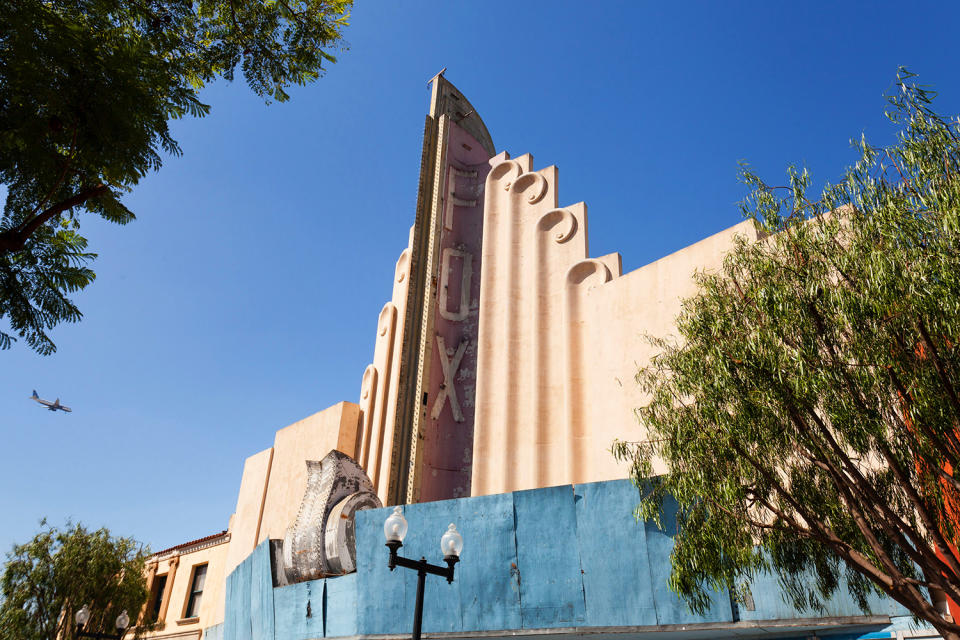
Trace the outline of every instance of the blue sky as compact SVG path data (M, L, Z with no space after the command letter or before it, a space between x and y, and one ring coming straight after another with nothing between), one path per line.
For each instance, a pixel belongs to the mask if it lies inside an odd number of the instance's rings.
M891 141L882 97L899 65L907 65L940 91L940 112L960 114L955 31L960 13L957 3L609 2L357 2L346 36L350 46L322 80L294 91L290 103L266 106L240 82L215 84L203 93L212 115L173 125L184 152L146 180L125 200L140 219L124 228L89 219L83 227L98 258L96 283L77 297L85 319L53 331L59 352L42 358L19 343L0 357L0 550L32 537L42 516L59 525L69 518L135 537L158 549L224 529L234 508L244 458L272 445L274 431L341 400L357 401L362 371L371 358L377 313L390 294L394 264L413 221L422 126L429 99L427 80L443 67L484 118L499 151L534 154L535 166L558 165L561 203L588 202L592 254L620 251L629 271L740 221L736 204L746 193L735 177L742 158L772 182L780 181L788 163L807 165L817 180L833 179L855 158L848 141L862 132L878 144ZM45 412L27 398L32 389L75 408L72 414Z

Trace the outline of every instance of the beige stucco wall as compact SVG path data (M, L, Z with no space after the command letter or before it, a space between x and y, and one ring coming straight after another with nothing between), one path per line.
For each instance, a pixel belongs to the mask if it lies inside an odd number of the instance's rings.
M231 523L231 540L227 554L225 575L229 575L254 549L257 543L269 476L273 457L272 447L247 458L244 465L236 507Z
M616 463L609 451L614 438L641 440L646 433L635 421L634 410L645 401L633 378L639 368L649 363L652 352L644 337L671 335L682 298L694 294L693 272L718 268L736 233L756 239L753 223L742 223L623 276L618 253L589 259L586 206L582 203L559 207L557 167L534 170L530 154L512 160L504 153L492 159L486 185L473 472L473 496L569 483L598 481L626 477L629 469Z
M676 335L675 318L680 311L682 299L696 294L693 272L719 269L724 255L731 249L735 234L756 239L753 222L745 221L641 268L587 290L584 297L582 334L586 349L583 384L583 437L574 444L581 449L580 464L574 470L572 482L598 481L626 477L629 468L615 463L609 451L614 439L637 440L645 438L646 433L634 416L634 410L647 401L633 378L640 367L648 365L655 351L646 339L646 335L664 337Z
M306 488L306 460L319 460L334 449L355 457L359 411L359 405L347 402L342 402L310 416L276 432L273 450L273 457L267 482L266 495L257 543L270 539L282 539L289 525L294 521Z

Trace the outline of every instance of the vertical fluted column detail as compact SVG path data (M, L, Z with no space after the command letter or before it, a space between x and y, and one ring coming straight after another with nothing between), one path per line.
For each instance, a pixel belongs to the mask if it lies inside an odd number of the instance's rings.
M371 479L381 502L386 500L390 473L389 468L391 457L398 399L398 373L407 293L409 281L410 251L408 247L401 253L396 265L392 302L386 303L378 318L374 357L374 362L367 367L362 376L360 398L360 420L357 453L357 461Z
M388 486L390 481L393 456L392 448L397 439L395 433L398 404L400 363L402 356L404 328L406 316L407 294L409 286L410 264L410 248L402 252L396 264L393 294L392 298L396 313L391 344L391 356L388 364L389 369L384 372L382 384L387 385L384 412L385 435L382 448L388 449L383 452L380 467L380 476L384 479L382 492L379 487L377 492L382 502L386 505Z
M509 187L509 226L511 233L509 248L510 266L507 276L509 280L507 328L509 335L509 384L507 390L507 414L510 418L507 446L501 453L507 486L526 488L536 486L539 451L536 426L541 419L537 412L537 386L544 373L531 366L538 337L536 303L539 293L537 286L539 266L534 262L538 219L557 206L556 167L548 167L535 172L529 171L518 176Z
M361 384L360 405L361 409L359 435L359 441L357 449L358 455L357 461L369 476L371 471L369 462L370 458L371 441L373 434L374 409L376 405L378 374L377 368L373 364L369 364L364 372Z
M510 370L508 348L510 329L505 319L501 318L505 310L503 303L509 296L509 282L507 274L511 271L513 258L510 249L511 228L508 191L514 180L531 167L531 156L524 156L512 161L505 152L489 160L493 167L486 178L481 277L481 293L479 315L479 348L477 366L476 409L474 429L473 478L472 487L474 495L496 492L502 483L496 479L504 461L499 449L507 446L507 437L510 427L499 418L496 403L506 398Z
M374 409L373 430L371 441L372 460L371 465L373 472L371 478L379 497L386 494L389 473L384 471L383 465L389 463L389 455L384 456L384 448L392 442L392 425L385 425L386 407L389 390L389 384L379 385ZM391 301L383 307L379 317L374 363L378 370L382 370L384 380L390 380L393 360L394 337L396 328L397 308ZM388 427L391 431L390 435L385 432Z
M590 431L587 421L587 370L591 341L584 328L589 315L587 291L620 275L617 255L588 260L587 215L585 203L558 208L558 175L555 166L533 171L529 154L513 160L503 153L492 160L486 186L479 337L481 348L477 374L477 403L474 458L474 495L494 493L581 481L589 477L584 451Z
M566 453L558 440L567 414L563 408L564 386L564 332L551 329L565 313L563 298L564 278L569 266L586 257L586 207L581 203L564 209L557 208L557 171L555 166L532 172L532 159L528 154L512 161L504 154L491 161L494 165L487 179L480 317L480 354L478 369L474 467L475 495L540 486L553 482L563 482L563 472L553 461Z
M612 277L610 269L601 260L589 259L578 263L571 267L566 276L564 321L566 336L566 370L567 379L565 384L566 424L567 431L566 482L579 483L589 476L585 465L584 444L587 428L585 422L586 408L585 346L586 342L583 300L588 288L610 281Z
M533 416L530 423L535 440L535 487L563 483L563 467L556 462L557 454L565 456L566 452L555 441L555 434L567 416L563 400L565 393L565 334L556 328L559 319L565 315L562 295L566 264L586 258L586 205L580 203L571 207L554 209L541 216L536 225L533 270L536 279L533 315L535 322L532 335L534 383Z

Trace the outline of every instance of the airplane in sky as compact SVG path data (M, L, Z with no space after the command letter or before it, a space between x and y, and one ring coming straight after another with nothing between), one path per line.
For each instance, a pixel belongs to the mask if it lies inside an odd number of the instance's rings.
M45 407L50 411L56 411L58 410L66 412L73 412L70 408L60 404L59 397L53 402L48 401L40 398L35 390L33 390L33 395L29 397Z

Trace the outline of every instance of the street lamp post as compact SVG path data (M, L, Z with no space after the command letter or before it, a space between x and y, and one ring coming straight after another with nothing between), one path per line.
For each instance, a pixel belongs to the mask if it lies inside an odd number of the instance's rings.
M86 632L83 630L90 619L91 613L88 605L85 604L75 615L76 628L75 635L80 638L92 638L96 640L121 640L130 624L130 619L125 609L116 619L114 623L119 633L115 634L110 634L102 632Z
M399 556L397 552L407 532L407 523L402 513L402 508L397 506L385 522L384 529L386 544L390 551L388 563L388 567L392 571L398 566L416 570L418 574L418 581L412 640L420 640L422 619L425 578L428 573L446 578L449 584L453 582L455 565L458 561L463 545L463 539L452 522L441 538L441 548L447 567L429 564L423 557L418 561Z

